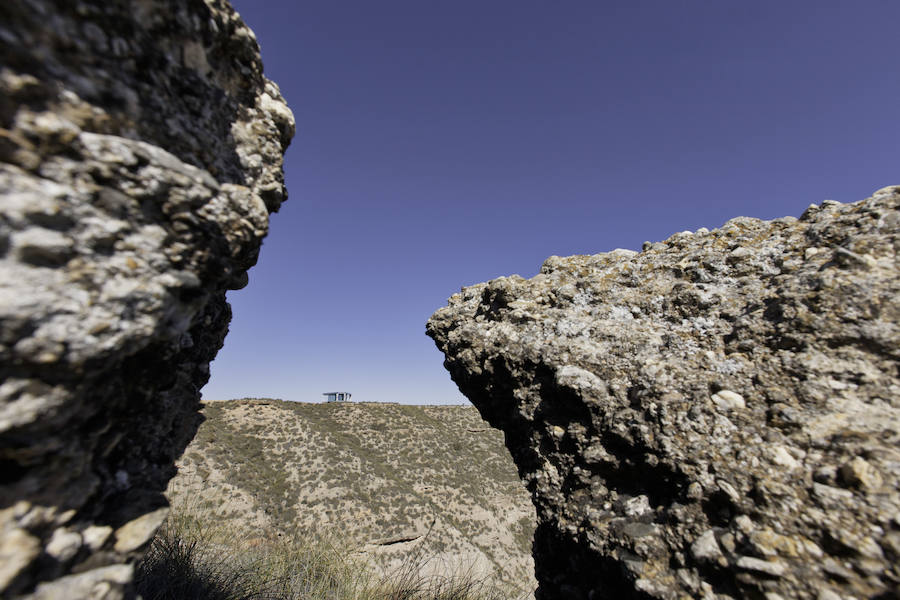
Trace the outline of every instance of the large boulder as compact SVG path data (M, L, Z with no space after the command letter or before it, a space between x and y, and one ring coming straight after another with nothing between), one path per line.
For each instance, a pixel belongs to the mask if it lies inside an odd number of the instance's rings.
M533 546L540 599L813 598L900 598L900 187L891 187L853 205L827 201L796 217L767 221L737 217L715 231L681 232L637 252L618 250L593 256L551 257L530 281L514 276L463 289L427 323L453 379L491 424L500 428L537 509L538 525Z
M225 0L147 0L119 1L3 0L0 9L0 303L0 597L117 598L127 594L133 563L167 512L163 491L174 473L173 462L196 431L200 388L208 379L208 365L222 344L230 317L224 290L243 287L268 227L268 216L285 199L281 159L294 131L293 117L276 86L265 78L255 37Z

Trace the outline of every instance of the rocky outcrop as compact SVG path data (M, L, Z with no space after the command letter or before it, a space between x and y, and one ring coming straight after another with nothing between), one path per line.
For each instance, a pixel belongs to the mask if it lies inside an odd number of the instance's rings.
M533 549L541 599L686 598L900 598L900 275L900 187L892 187L853 205L828 201L808 209L799 219L734 219L715 231L682 232L637 252L618 250L593 256L551 257L534 278L507 277L464 289L430 319L427 331L444 353L452 378L492 425L504 430L507 444L537 508L538 522Z
M256 39L225 0L164 0L102 1L4 0L0 10L0 326L0 597L117 598L127 594L134 560L167 512L162 492L174 472L173 462L196 431L200 388L208 379L208 365L223 342L230 315L223 292L244 286L268 226L268 215L283 202L282 155L294 132L293 118L275 85L264 78Z

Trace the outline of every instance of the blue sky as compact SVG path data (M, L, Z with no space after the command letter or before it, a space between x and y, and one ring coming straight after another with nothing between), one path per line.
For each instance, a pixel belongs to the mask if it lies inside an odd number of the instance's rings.
M246 289L229 293L235 316L203 397L220 399L253 396L317 402L326 391L350 391L356 400L414 403L464 403L423 327L427 318L461 287L512 273L533 277L546 256L596 253L662 239L679 230L716 227L738 215L766 218L800 214L806 206L829 198L850 203L898 181L900 86L896 25L900 20L900 2L893 0L832 1L630 0L617 1L423 0L234 0L234 5L258 36L268 77L279 84L297 119L297 134L284 162L290 199L274 217L259 260Z

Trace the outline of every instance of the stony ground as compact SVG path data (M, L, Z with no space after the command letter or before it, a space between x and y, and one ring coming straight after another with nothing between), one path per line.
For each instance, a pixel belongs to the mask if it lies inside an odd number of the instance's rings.
M336 531L382 569L398 568L406 561L423 560L427 571L446 574L470 571L476 576L493 578L510 587L510 596L528 594L535 586L531 553L534 511L498 430L491 429L471 406L419 406L361 403L308 404L264 399L204 403L205 421L179 463L179 473L168 490L174 504L187 501L201 504L242 525L259 528L260 536L304 530L333 535Z

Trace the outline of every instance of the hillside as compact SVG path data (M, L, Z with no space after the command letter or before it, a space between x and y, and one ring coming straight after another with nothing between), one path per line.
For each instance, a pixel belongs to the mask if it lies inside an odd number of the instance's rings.
M236 526L258 530L260 537L300 531L318 535L338 535L382 569L398 569L405 561L424 560L427 573L447 574L464 571L499 581L517 594L535 588L531 550L534 516L532 505L503 443L502 434L487 425L472 406L420 406L362 403L308 404L265 399L205 402L203 425L179 462L179 473L167 492L176 507L183 502L200 503Z

